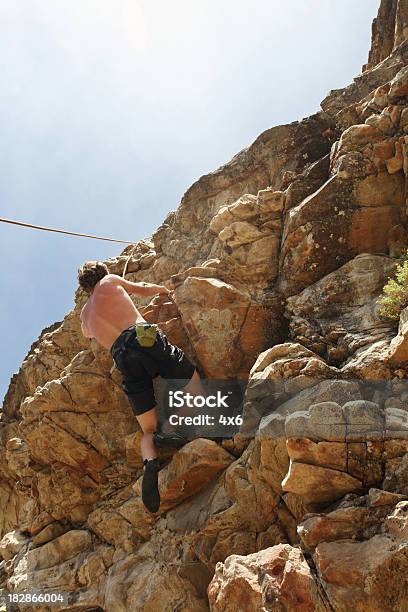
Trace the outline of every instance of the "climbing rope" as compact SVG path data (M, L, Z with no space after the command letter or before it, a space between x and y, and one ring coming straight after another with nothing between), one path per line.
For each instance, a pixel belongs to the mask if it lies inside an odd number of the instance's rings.
M124 278L127 270L128 264L133 255L135 250L137 246L136 244L133 248L131 253L127 258L122 275L122 278Z
M69 231L65 230L59 229L36 225L8 219L0 217L0 222L11 224L19 226L51 232L62 233L62 234L78 236L107 241L118 243L133 244L135 243L132 241L128 241L99 236Z
M73 232L65 230L32 224L13 220L0 217L0 222L25 227L32 229L36 229L51 232L60 233L68 235L78 236L107 241L118 243L130 244L134 244L134 242L87 234L77 232ZM129 262L133 255L138 245L136 244L133 248L130 254L127 258L122 274L122 278L124 278L128 267ZM168 295L169 299L173 299L172 296Z

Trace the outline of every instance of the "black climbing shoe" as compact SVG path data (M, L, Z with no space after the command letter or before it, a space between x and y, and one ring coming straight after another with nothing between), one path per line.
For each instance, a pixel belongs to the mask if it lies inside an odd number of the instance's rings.
M158 459L157 458L150 460L144 460L144 469L142 483L142 501L149 512L154 513L158 511L160 506L160 496L158 486L158 478L159 466Z
M162 432L155 432L153 435L153 444L158 447L170 448L174 448L178 449L185 445L188 441L188 439L182 435L174 432L170 432L166 433Z

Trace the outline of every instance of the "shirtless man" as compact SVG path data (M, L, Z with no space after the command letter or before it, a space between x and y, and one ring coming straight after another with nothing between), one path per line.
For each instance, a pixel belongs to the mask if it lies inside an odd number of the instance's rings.
M86 338L94 338L103 346L110 351L116 365L124 376L123 389L127 395L133 411L143 432L141 443L141 451L144 463L144 470L142 484L142 499L148 510L156 513L160 505L160 497L158 487L158 475L159 467L156 448L154 442L157 438L157 419L152 379L159 374L165 378L182 379L190 381L182 388L187 392L194 394L203 392L199 374L182 350L169 343L164 333L159 328L152 347L141 346L138 340L137 327L141 324L149 325L134 305L128 294L150 296L170 293L166 287L142 282L134 283L114 274L110 274L106 265L102 262L88 261L78 271L78 281L83 290L90 296L80 314L82 332Z

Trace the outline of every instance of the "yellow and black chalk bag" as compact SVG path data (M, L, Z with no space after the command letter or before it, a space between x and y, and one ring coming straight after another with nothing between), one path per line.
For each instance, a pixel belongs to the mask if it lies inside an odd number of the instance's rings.
M156 341L158 331L158 327L156 324L140 323L136 323L136 334L137 340L140 346L147 347L153 347Z

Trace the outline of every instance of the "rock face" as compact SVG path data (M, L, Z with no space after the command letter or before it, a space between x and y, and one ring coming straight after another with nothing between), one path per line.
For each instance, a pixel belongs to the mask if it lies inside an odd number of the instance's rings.
M405 309L397 323L381 320L377 299L408 245L407 220L408 129L408 3L404 0L381 0L367 65L348 87L331 91L322 102L320 112L301 121L269 129L227 163L194 183L152 236L138 242L106 262L110 270L131 280L167 283L172 295L135 300L145 319L158 325L193 361L204 378L246 380L242 427L232 439L194 439L178 451L161 452L160 486L162 503L158 513L148 514L141 501L142 460L139 449L140 432L108 353L81 335L78 316L86 296L78 289L73 310L61 321L43 331L10 383L0 416L0 593L63 591L67 596L66 610L87 610L165 612L284 610L293 611L408 610L408 317ZM48 612L49 606L42 604L23 608Z
M363 70L367 70L371 69L388 57L398 46L408 38L408 5L402 0L381 0L377 18L374 19L372 26L372 44L367 64L363 66Z

